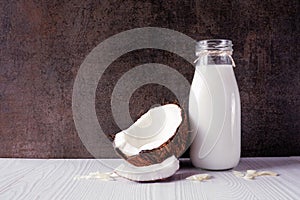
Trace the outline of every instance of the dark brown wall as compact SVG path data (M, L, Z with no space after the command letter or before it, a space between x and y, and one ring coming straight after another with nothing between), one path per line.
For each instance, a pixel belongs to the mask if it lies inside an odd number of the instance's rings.
M77 71L87 54L103 40L113 35L129 29L148 26L169 28L183 33L197 40L211 38L228 38L234 41L234 58L238 67L235 71L240 90L242 107L242 156L275 156L300 155L299 98L299 15L299 1L293 0L263 1L259 0L243 1L225 1L221 0L205 1L136 1L132 0L122 1L72 1L50 0L38 1L30 0L24 1L0 0L0 7L0 157L91 157L77 135L72 116L72 88ZM166 64L178 70L191 82L194 68L181 58L168 52L150 49L131 52L122 56L111 65L101 78L97 90L96 108L99 121L105 131L115 132L119 130L112 120L110 106L110 96L116 82L126 71L142 63L155 62ZM161 86L153 84L144 86L136 91L131 99L130 105L132 117L136 117L140 110L153 104L176 99L168 90Z

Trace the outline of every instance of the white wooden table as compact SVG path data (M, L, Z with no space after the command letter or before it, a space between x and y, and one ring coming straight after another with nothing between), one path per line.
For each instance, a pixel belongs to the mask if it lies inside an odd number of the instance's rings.
M188 160L181 161L181 169L171 178L163 182L145 183L138 183L119 178L115 181L104 181L97 179L73 179L77 175L86 175L93 171L108 172L119 165L122 161L117 159L105 159L101 160L91 159L51 159L47 160L43 159L0 159L0 200L6 200L13 199L20 200L51 199L55 200L64 199L70 199L74 200L81 199L93 200L94 199L141 200L145 199L158 200L181 199L188 200L193 199L197 200L204 199L236 199L240 200L249 199L275 200L300 199L300 157L286 157L282 158L243 158L238 166L235 170L243 171L249 169L274 171L280 174L280 176L274 177L258 177L254 180L246 180L234 176L231 171L213 172L193 168ZM185 180L186 177L198 173L208 173L214 177L210 180L205 182L198 182Z

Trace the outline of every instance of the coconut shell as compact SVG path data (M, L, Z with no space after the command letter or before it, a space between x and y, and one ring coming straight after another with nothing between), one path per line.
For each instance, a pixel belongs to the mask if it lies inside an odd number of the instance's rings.
M173 155L177 158L179 158L187 149L191 143L192 141L192 135L190 130L189 132L189 128L188 117L187 112L186 112L181 108L182 121L180 125L177 129L173 136L167 141L163 144L160 147L149 150L143 150L139 152L139 154L131 156L127 156L120 151L120 149L116 148L115 149L115 150L119 155L130 163L136 166L146 166L163 162L165 159Z

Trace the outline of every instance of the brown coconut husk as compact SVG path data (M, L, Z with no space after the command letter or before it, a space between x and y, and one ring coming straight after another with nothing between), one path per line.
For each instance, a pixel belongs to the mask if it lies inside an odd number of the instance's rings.
M188 147L191 143L192 138L191 131L189 131L188 115L187 114L181 106L182 123L181 121L181 123L172 137L167 141L159 147L154 149L148 150L143 150L139 152L139 154L132 156L127 156L120 151L120 149L116 148L115 149L115 150L119 156L123 158L130 163L136 166L146 166L163 162L165 159L173 155L177 157L178 158L186 151ZM179 106L177 103L173 103L175 104Z

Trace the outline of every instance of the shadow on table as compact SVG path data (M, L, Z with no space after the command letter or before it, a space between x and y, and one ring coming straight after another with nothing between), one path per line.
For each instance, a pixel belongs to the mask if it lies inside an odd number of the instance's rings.
M292 159L289 157L273 157L275 158L270 157L262 158L264 157L260 157L258 158L251 158L241 159L241 160L238 166L234 168L234 170L241 171L250 170L248 169L263 170L270 170L273 168L278 168L276 169L284 168L288 169L288 168L292 169L299 168L300 166L300 160L295 158L296 159Z
M207 173L207 171L197 168L193 167L192 162L191 164L190 159L184 158L185 159L180 159L180 170L179 170L172 176L168 178L164 179L158 182L161 183L166 183L179 181L184 180L188 177L193 175L203 173ZM150 182L144 182L147 183L152 183ZM158 181L153 181L156 182Z

